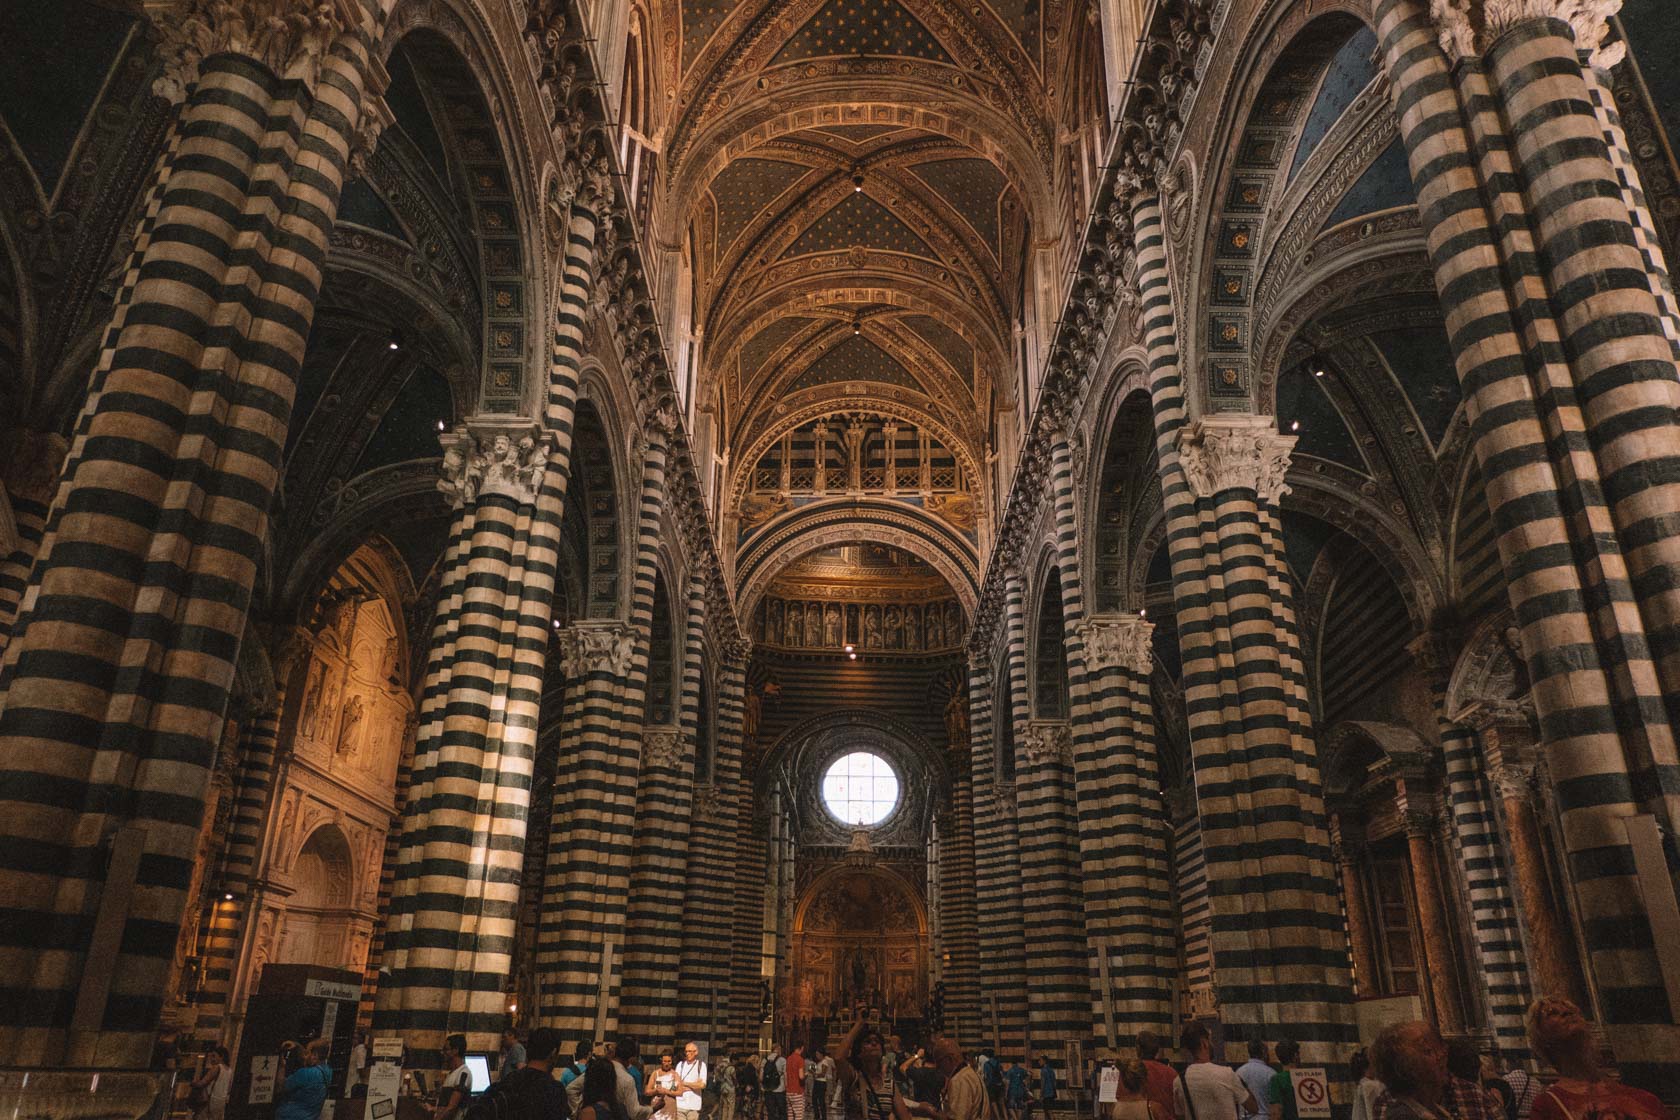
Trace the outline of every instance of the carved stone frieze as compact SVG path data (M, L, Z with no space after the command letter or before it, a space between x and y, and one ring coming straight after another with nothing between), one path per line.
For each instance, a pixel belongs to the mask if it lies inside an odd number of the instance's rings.
M1277 433L1273 417L1246 415L1215 415L1201 418L1185 429L1180 436L1180 459L1190 485L1199 497L1209 498L1226 489L1252 489L1263 502L1275 503L1290 490L1284 481L1296 437Z
M567 677L573 680L598 673L620 678L629 672L634 655L635 640L628 626L616 621L587 621L577 623L556 633L561 649L562 669Z
M1083 644L1087 669L1124 668L1147 678L1153 669L1152 640L1155 625L1138 615L1115 615L1111 616L1092 616L1077 625L1077 631Z
M500 421L480 418L445 434L441 439L444 450L439 490L448 495L454 509L477 501L482 494L493 493L503 495L523 504L533 501L543 481L548 459L548 436L527 420Z

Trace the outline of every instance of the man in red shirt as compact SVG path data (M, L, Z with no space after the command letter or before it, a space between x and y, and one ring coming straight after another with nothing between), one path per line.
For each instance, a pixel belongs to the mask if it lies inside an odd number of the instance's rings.
M806 1102L804 1092L804 1043L796 1044L787 1056L786 1077L786 1088L789 1116L790 1120L804 1120Z
M1139 1033L1137 1037L1138 1053L1147 1073L1144 1096L1155 1105L1158 1115L1168 1120L1177 1120L1174 1086L1177 1076L1171 1066L1159 1059L1161 1042L1153 1033L1147 1030Z

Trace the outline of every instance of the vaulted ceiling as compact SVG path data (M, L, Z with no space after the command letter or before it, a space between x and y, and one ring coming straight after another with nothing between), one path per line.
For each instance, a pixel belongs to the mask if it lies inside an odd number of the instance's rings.
M991 415L1009 401L1033 245L1065 228L1066 169L1056 159L1057 137L1079 116L1058 92L1078 84L1063 77L1075 53L1096 50L1086 7L1059 0L999 0L963 6L937 0L664 0L636 17L639 34L652 46L628 64L648 70L646 110L626 104L626 120L658 144L662 189L650 208L655 240L683 248L693 272L691 323L702 344L697 401L714 416L720 449L736 450L736 470L751 469L745 451L822 412L875 408L949 432L962 459L983 463L992 439Z

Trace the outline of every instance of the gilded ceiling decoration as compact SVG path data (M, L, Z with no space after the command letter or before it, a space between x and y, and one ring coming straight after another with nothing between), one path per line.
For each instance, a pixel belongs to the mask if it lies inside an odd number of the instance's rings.
M1041 310L1026 304L1050 278L1034 249L1062 238L1079 167L1055 141L1086 127L1071 99L1052 89L1102 82L1100 50L1077 51L1096 34L1086 9L1055 0L996 0L967 6L931 0L669 0L651 14L661 71L651 119L631 124L641 136L657 137L664 195L650 206L652 240L683 248L692 276L691 331L700 342L695 407L715 420L715 452L727 460L720 510L738 563L757 569L770 554L798 555L798 534L840 534L848 517L856 527L892 524L905 541L923 533L948 576L978 569L994 501L982 466L999 452L997 414L1014 408L1024 325ZM877 428L890 416L909 443L893 465L866 448L851 462L843 433L860 416ZM832 425L834 463L785 463L799 477L784 479L777 448L799 455L822 424Z

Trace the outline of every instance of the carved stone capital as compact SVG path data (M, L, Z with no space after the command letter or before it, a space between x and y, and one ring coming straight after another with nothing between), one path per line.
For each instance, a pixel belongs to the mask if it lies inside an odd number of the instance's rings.
M1507 763L1491 768L1488 776L1498 795L1505 800L1527 801L1534 793L1537 768L1532 764L1519 764Z
M1029 761L1036 765L1055 763L1067 764L1071 762L1072 747L1070 726L1064 721L1030 721L1026 727L1021 741L1023 750Z
M1590 66L1607 71L1626 56L1625 42L1605 44L1610 18L1622 8L1622 0L1431 0L1430 9L1442 49L1453 61L1482 54L1492 42L1517 25L1530 20L1552 18L1570 25L1577 51L1586 54Z
M642 739L642 762L644 767L657 767L665 769L678 769L687 754L685 740L680 730L672 728L645 729Z
M725 792L722 787L715 784L696 786L693 795L693 807L695 815L701 818L715 818L725 807Z
M1018 810L1018 795L1016 783L1012 781L1000 781L995 784L994 795L997 807L1001 814L1012 819L1016 817Z
M528 420L477 418L439 437L445 451L438 489L450 497L454 509L477 501L482 494L498 493L523 504L533 501L542 484L548 460L549 443L547 435Z
M1481 700L1467 706L1457 714L1456 721L1485 736L1503 731L1531 731L1533 726L1534 712L1532 700L1527 698L1506 700Z
M1253 489L1261 501L1275 504L1289 489L1284 482L1296 437L1277 433L1274 418L1254 415L1215 415L1199 419L1181 432L1179 450L1186 477L1198 497L1208 498L1230 488Z
M1431 838L1435 836L1440 822L1439 814L1431 807L1419 808L1409 806L1398 815L1405 833L1408 837L1418 837Z
M597 673L621 677L629 672L634 652L634 636L628 626L616 621L579 622L556 633L561 647L562 668L567 678L576 679Z
M1090 616L1076 627L1084 649L1088 669L1125 668L1146 678L1152 670L1152 639L1154 624L1137 615Z
M199 78L202 60L218 53L240 54L258 61L282 79L299 80L313 90L333 42L343 33L361 28L366 15L358 0L143 0L146 13L162 34L159 55L165 60L163 72L154 83L152 92L174 104L182 103Z

